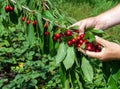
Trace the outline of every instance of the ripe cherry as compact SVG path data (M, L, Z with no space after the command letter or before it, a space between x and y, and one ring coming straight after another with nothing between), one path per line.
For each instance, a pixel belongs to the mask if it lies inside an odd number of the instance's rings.
M80 40L81 38L80 34L78 37L77 35L77 40Z
M8 6L5 6L5 11L8 12L10 11L10 6L6 5Z
M78 49L81 45L82 44L77 44Z
M30 20L27 20L26 23L28 26L30 24Z
M95 49L95 52L101 52L101 49Z
M54 36L53 39L55 41L57 41L57 37Z
M74 43L76 43L77 40L74 38L73 37L71 41Z
M84 36L84 34L80 34L80 37L83 38Z
M13 12L14 11L14 7L10 6L10 11Z
M93 51L93 47L91 46L87 46L86 49L90 51Z
M50 34L51 33L47 31L43 33L45 34L44 35L46 36Z
M21 19L21 21L25 21L26 18L23 16Z
M74 30L74 32L79 33L79 30Z
M61 34L59 33L53 35L58 39L61 37Z
M90 51L95 51L95 47L94 46L92 43L86 43L85 47L86 46L85 48Z
M84 40L80 39L82 40L79 40L79 44L83 44Z
M70 46L72 46L72 41L70 40L66 43Z
M71 36L72 35L72 31L71 30L67 30L65 33L66 36Z
M95 45L95 52L100 52L102 48L100 44L96 44L98 45Z
M36 27L37 22L35 19L32 23L34 27L35 25Z
M98 44L94 47L97 49L101 49L101 45L99 44Z

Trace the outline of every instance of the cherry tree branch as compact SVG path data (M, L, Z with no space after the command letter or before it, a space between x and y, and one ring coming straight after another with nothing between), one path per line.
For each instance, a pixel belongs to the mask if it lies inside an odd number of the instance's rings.
M38 14L38 12L30 9L29 8L22 5L21 7L26 10L32 13L34 13ZM44 20L49 22L51 23L53 22L48 19L43 17L42 17ZM55 23L54 22L55 25L61 28L66 28L64 27L59 25ZM9 0L12 2L16 4L16 1L18 0ZM48 9L49 7L44 3L44 4L46 6L47 6Z

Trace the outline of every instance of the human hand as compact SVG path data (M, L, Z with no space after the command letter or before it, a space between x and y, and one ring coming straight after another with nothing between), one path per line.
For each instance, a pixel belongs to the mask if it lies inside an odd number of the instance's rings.
M117 43L110 42L100 37L96 36L96 42L103 46L103 50L102 48L101 52L93 52L86 50L84 50L80 48L79 50L87 55L91 57L96 58L102 61L115 60L120 60L120 45L116 44Z
M78 29L80 33L84 33L84 30L90 27L93 27L95 29L103 29L104 22L100 22L100 20L98 23L98 17L89 17L91 18L87 18L83 20L81 20L77 22L70 26L69 25L69 29L71 27L78 26Z

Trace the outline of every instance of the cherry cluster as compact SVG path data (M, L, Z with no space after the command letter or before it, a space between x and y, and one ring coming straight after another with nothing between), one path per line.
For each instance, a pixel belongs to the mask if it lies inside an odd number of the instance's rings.
M26 21L26 23L28 26L31 22L31 20L27 19L26 18L24 15L22 18L21 16L21 20L22 22ZM33 26L36 26L37 22L35 19L34 21L32 21Z
M85 38L85 34L81 34L79 35L77 34L74 38L73 36L75 31L76 32L78 33L78 30L76 30L73 32L72 30L66 30L66 32L64 34L60 33L58 33L54 34L53 39L56 43L56 41L61 41L62 38L66 39L66 38L71 36L72 38L68 39L67 42L68 46L74 46L78 48L81 47L85 49L86 50L97 52L100 52L102 47L101 46L101 45L95 42L90 42L86 39Z
M14 12L14 7L7 5L5 7L5 11L8 12Z
M6 4L5 9L6 13L9 12L14 12L14 7L7 5ZM21 16L21 20L22 22L26 21L26 23L28 26L31 22L31 20L27 19L26 18L24 15L22 18ZM37 22L35 19L34 21L32 21L33 26L36 26Z

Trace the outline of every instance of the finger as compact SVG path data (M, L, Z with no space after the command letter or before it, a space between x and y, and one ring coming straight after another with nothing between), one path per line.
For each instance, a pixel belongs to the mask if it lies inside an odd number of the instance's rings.
M81 24L78 29L80 33L84 33L85 25L86 24Z
M86 55L86 51L84 49L80 48L78 48L78 51L82 52L85 56Z
M101 57L101 52L93 52L86 50L86 55L87 55L94 58L100 59Z
M105 47L107 47L107 46L109 43L110 42L102 38L101 37L95 36L96 40L96 42L100 44Z

